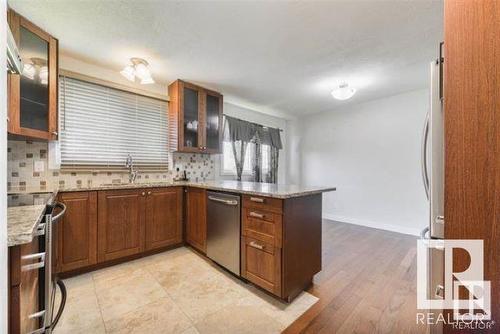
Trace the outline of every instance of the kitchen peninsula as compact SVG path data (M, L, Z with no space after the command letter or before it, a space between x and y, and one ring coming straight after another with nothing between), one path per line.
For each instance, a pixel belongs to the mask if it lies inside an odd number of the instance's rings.
M235 194L241 199L240 258L241 277L284 300L290 301L312 282L313 276L321 270L321 225L322 193L337 190L333 187L313 187L230 181L210 181L206 182L185 182L106 184L84 188L56 189L58 200L66 205L67 211L57 228L56 241L55 269L63 278L188 244L202 254L206 255L207 223L207 191ZM14 197L31 192L36 193L36 189L17 191L12 189L9 196ZM9 240L31 241L24 232L23 239L9 234ZM33 220L33 236L35 236L37 222ZM20 229L10 226L9 230L14 234ZM20 221L11 219L8 225L14 225ZM38 206L39 210L43 210L43 206Z

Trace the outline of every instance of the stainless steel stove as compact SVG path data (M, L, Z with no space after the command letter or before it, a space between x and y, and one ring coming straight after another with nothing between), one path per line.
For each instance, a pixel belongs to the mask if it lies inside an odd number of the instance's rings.
M49 192L41 192L37 193L32 193L8 194L8 207L15 207L37 205L45 206L45 210L43 218L36 228L36 235L39 239L39 252L26 256L30 258L39 258L42 260L35 264L25 266L24 270L39 270L39 311L29 316L33 318L39 318L40 328L29 334L51 334L59 320L64 309L66 298L66 289L62 281L57 278L53 273L52 254L55 249L53 242L53 230L56 224L60 222L66 210L66 206L55 201L55 193ZM56 312L54 304L56 289L58 286L61 291L61 301Z

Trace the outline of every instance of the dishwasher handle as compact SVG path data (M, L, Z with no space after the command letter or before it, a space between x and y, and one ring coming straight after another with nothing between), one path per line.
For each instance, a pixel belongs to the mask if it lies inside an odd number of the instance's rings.
M222 203L228 205L234 206L238 205L238 201L236 200L228 200L220 198L219 198L212 196L208 196L208 199L217 202Z

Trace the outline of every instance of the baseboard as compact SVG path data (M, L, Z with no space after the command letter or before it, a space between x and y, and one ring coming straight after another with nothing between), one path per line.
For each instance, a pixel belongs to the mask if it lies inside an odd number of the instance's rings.
M408 227L403 227L395 225L387 224L380 223L372 221L362 220L341 216L336 215L327 213L323 213L323 218L326 219L345 223L363 226L373 228L385 230L398 233L419 236L421 229Z

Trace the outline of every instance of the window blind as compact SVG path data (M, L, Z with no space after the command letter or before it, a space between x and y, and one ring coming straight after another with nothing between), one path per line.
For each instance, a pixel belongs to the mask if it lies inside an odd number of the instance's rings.
M128 154L132 156L135 166L154 167L161 169L167 169L169 160L168 139L168 106L167 102L68 77L61 76L59 82L59 100L61 163L62 167L73 166L78 167L87 166L124 167Z

